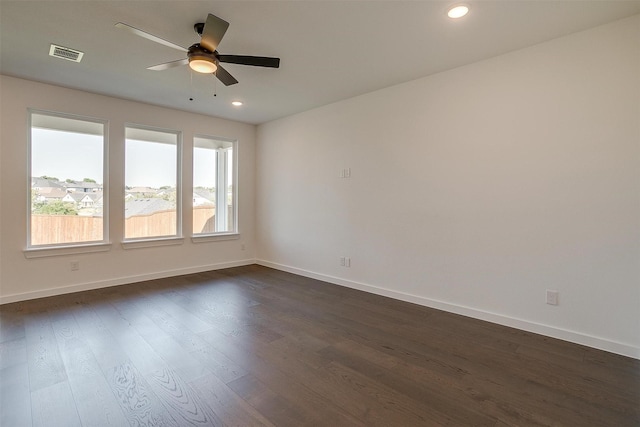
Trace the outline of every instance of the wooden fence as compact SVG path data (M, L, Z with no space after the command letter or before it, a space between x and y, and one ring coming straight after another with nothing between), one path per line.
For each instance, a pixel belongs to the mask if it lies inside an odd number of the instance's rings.
M103 237L103 221L102 217L89 217L74 215L51 215L33 214L31 217L31 245L60 244L73 242L100 241Z
M164 211L158 211L149 215L138 215L129 217L125 221L125 238L130 239L158 236L172 236L176 234L176 210L166 210Z
M73 215L52 215L32 214L31 219L31 245L60 244L76 242L102 241L103 227L103 217L93 217ZM172 210L155 212L150 215L133 216L125 220L125 234L126 238L176 235L176 212ZM207 233L215 231L215 207L193 207L193 229L195 233ZM232 218L231 209L228 217Z

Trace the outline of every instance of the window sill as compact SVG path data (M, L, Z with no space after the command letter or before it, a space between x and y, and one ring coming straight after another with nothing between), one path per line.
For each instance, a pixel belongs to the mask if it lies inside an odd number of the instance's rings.
M180 245L184 243L184 237L170 237L168 238L140 239L138 240L128 240L121 243L121 244L124 249L133 249L153 247L167 246L174 245Z
M219 234L211 234L195 235L191 237L192 243L202 243L218 241L236 240L240 238L240 233L221 233Z
M71 255L88 253L105 252L110 250L112 245L111 243L94 243L92 244L85 244L61 246L48 246L28 248L23 251L24 255L27 259L46 257Z

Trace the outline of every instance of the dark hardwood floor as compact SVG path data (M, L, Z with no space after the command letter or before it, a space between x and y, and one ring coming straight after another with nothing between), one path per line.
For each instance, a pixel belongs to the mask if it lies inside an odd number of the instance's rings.
M606 352L370 294L254 265L0 306L0 425L5 426L324 426L530 426L640 426L640 361Z

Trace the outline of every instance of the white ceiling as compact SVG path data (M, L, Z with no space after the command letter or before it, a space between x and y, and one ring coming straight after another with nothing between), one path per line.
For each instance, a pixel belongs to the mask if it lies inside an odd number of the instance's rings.
M288 1L102 1L98 0L70 1L0 1L0 73L8 75L250 123L261 123L532 45L554 38L640 13L640 0L615 1L545 0L465 1L472 6L469 15L456 22L446 17L446 9L456 1L318 1L310 0ZM204 21L209 12L231 23L218 49L221 53L281 57L281 68L275 69L226 64L225 68L239 80L239 84L227 88L210 76L193 73L185 66L162 71L148 71L145 67L184 58L179 51L157 44L114 27L120 21L186 47L199 41L192 24ZM51 42L81 51L85 54L80 64L48 56ZM239 108L231 106L231 100L241 100L246 104Z

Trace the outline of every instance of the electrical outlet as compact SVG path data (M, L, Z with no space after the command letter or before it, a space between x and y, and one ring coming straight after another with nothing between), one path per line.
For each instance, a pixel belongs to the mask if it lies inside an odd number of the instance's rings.
M351 261L349 257L345 258L345 265L346 267L350 267L351 265Z
M70 264L70 270L73 271L77 271L81 268L80 267L79 261L71 261Z
M546 290L546 303L550 305L554 305L554 306L559 304L559 292L555 290Z
M246 250L246 248L245 244L241 244L241 249L242 251Z
M340 260L340 266L343 266L343 268L346 264L346 259L345 257L341 257Z

